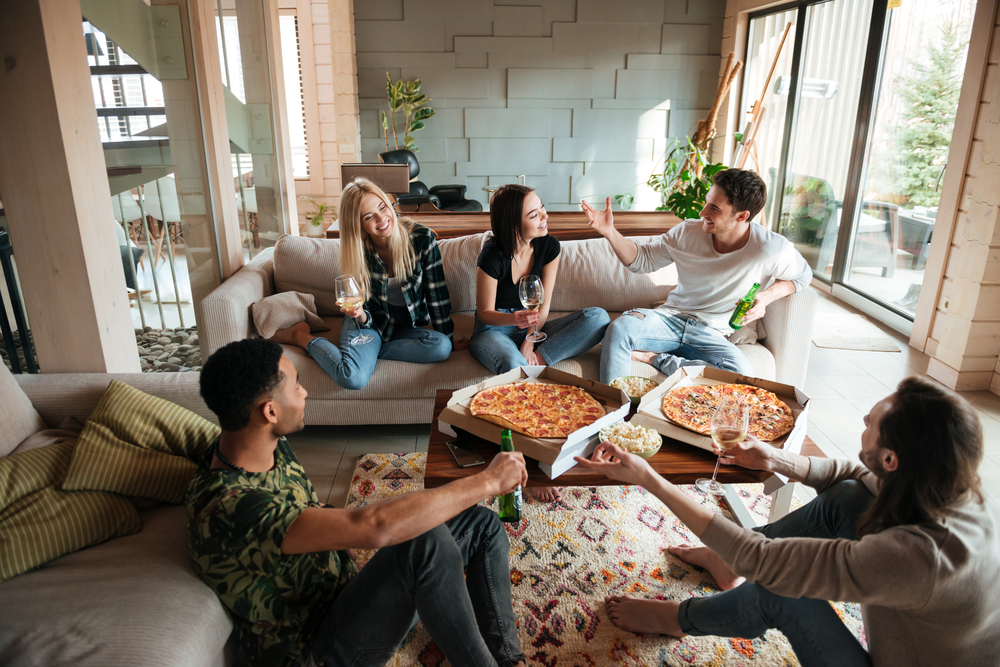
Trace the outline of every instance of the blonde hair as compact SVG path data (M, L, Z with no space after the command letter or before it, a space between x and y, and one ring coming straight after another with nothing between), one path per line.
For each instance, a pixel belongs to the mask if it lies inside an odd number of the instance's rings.
M402 281L408 278L413 273L416 262L416 254L409 237L413 224L411 220L397 217L392 203L386 193L368 179L357 177L344 188L340 200L340 269L342 274L352 275L357 279L366 301L371 295L371 276L366 259L367 252L375 252L370 236L363 231L361 223L361 203L367 195L374 194L388 206L396 223L389 244L392 271L396 278Z

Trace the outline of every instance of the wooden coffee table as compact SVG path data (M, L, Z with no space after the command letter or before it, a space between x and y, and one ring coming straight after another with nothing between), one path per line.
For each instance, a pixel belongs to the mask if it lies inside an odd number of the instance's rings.
M675 484L693 484L697 478L711 477L717 458L712 453L675 440L665 438L662 447L649 461L654 470ZM771 522L789 511L792 494L792 484L782 484L772 473L752 470L728 465L720 465L717 480L727 488L726 502L742 525L751 526L757 525L730 484L737 483L766 482L765 492L775 494L772 504ZM458 468L445 443L456 438L439 431L438 418L452 395L452 390L437 390L430 435L424 482L425 488L434 488L481 471L483 467ZM562 474L554 481L541 471L536 460L526 459L529 481L528 486L588 486L621 485L616 481L577 465ZM476 436L465 435L488 464L500 451L499 446ZM803 456L825 456L807 436L802 449Z

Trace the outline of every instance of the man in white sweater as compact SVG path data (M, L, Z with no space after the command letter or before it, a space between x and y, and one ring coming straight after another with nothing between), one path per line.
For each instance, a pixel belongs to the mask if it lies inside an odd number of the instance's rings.
M749 531L706 509L651 470L646 460L604 442L584 465L625 483L641 485L654 494L688 526L707 547L670 547L671 554L708 570L724 592L710 597L662 601L613 596L606 599L607 614L614 625L633 632L754 638L775 627L787 637L802 665L874 666L997 666L1000 658L1000 501L982 490L978 472L985 448L978 414L964 399L930 380L912 376L902 381L894 394L877 403L866 416L860 458L864 465L823 458L808 458L749 439L726 455L743 467L782 473L821 492L816 499L775 523ZM860 602L869 651L864 650L826 600Z
M744 325L762 317L769 303L809 286L812 269L786 238L751 222L766 202L766 186L755 172L731 169L717 173L699 220L686 220L656 240L640 246L624 237L614 227L609 198L602 212L583 202L590 226L608 240L619 260L633 273L649 273L674 263L679 281L663 305L655 310L639 309L628 311L608 326L603 343L600 373L602 383L631 373L631 359L647 362L668 376L684 365L708 365L751 376L755 371L744 353L727 339L734 332L727 323L737 303L758 281L764 288L743 320Z

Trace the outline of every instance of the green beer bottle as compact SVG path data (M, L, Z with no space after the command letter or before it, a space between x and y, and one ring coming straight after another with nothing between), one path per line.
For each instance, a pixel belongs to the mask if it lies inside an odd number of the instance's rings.
M499 517L503 522L514 523L520 522L521 516L521 511L523 502L521 486L519 485L514 491L500 496L498 500L498 511ZM514 452L511 431L508 429L503 429L501 433L501 451L508 452Z
M743 319L746 314L753 305L758 291L760 287L760 283L755 282L753 286L747 294L741 300L734 311L729 321L730 327L735 330L741 328L743 324Z

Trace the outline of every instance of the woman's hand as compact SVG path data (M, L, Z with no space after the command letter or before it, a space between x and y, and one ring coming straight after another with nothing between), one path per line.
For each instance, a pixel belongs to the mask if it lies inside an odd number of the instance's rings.
M515 323L520 329L524 329L536 324L539 320L540 314L538 311L522 310L520 311L515 311L513 314L515 318Z
M520 350L528 365L547 365L543 358L534 349L534 343L526 339L520 346Z
M471 339L467 337L463 337L455 342L453 346L453 351L458 351L467 349L470 347Z
M609 442L603 442L597 447L589 460L581 457L574 457L577 463L592 471L603 474L611 479L624 482L627 484L644 486L650 475L655 474L650 467L646 459L630 453Z

